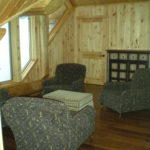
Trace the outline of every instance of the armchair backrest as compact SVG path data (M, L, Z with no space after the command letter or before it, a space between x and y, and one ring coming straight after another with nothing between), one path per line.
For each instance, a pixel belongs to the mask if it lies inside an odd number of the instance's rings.
M74 81L79 79L82 78L84 79L85 77L86 71L86 67L84 65L80 64L71 63L68 63L64 64L59 64L56 68L56 75L57 81L59 81L61 83L67 83L65 84L72 83Z
M4 89L0 89L0 103L4 103L6 100L10 98L10 94L9 94L8 90L3 88Z
M3 105L2 110L5 119L8 125L12 130L14 134L16 142L17 148L19 150L27 149L31 150L38 149L47 149L46 146L51 145L51 146L57 144L57 140L56 143L52 140L57 132L66 132L68 135L67 130L69 133L68 127L69 129L70 115L67 108L63 103L52 101L46 99L38 98L19 97L15 97L10 99ZM51 143L48 144L49 140Z
M131 88L133 89L148 88L149 87L150 89L150 69L137 69L133 76L133 78L131 82Z

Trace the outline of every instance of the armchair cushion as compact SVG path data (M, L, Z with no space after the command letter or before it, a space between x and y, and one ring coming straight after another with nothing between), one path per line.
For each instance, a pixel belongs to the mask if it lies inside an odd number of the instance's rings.
M56 68L56 76L57 80L59 83L70 84L74 81L80 79L80 78L84 78L85 76L86 69L84 65L72 63L67 63L65 64L59 64Z
M55 78L51 78L49 79L43 80L42 83L43 88L44 87L49 85L52 84L54 85L57 84L57 79Z
M72 82L72 86L75 91L81 91L79 92L84 91L84 78L81 78Z
M47 86L43 88L43 94L46 93L52 92L58 90L56 89L70 90L72 91L73 90L73 86L69 84L53 84L48 86Z
M139 89L132 89L126 90L123 97L127 97L127 95L132 103L133 110L149 109L150 107L150 88L146 88L142 89L141 88Z

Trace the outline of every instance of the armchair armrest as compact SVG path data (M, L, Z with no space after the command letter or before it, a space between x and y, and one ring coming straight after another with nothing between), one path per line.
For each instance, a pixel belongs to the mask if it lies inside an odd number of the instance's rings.
M5 103L7 99L8 101L9 97L10 99L11 97L8 90L6 89L0 89L0 103L1 105Z
M84 78L81 78L77 80L72 82L73 89L76 91L84 91Z
M94 108L90 106L88 106L86 107L80 111L73 117L72 126L73 129L76 135L80 141L79 145L88 137L94 132L95 126L95 114L96 112Z
M55 77L53 78L52 78L45 80L42 81L42 85L43 87L47 86L51 84L56 84L57 83L57 79Z
M130 89L123 92L122 95L124 97L128 95L129 96L133 99L137 99L135 100L141 99L141 101L146 100L150 102L150 88L144 88L142 89Z
M132 83L129 82L107 82L104 87L104 89L123 89L121 90L125 89L129 89L130 88L130 84Z
M120 102L120 106L122 110L122 112L128 112L128 110L132 111L136 110L149 109L150 107L150 88L147 88L143 89L133 89L125 90L125 91L121 93Z
M84 122L86 125L86 122L91 120L92 121L96 120L95 119L96 110L92 107L90 106L88 106L86 107L80 111L75 115L74 114L73 120L74 120L76 124L77 122L79 126L84 126Z

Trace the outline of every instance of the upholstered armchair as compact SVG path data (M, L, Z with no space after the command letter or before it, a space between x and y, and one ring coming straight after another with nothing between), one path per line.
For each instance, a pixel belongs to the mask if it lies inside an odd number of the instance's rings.
M65 64L59 64L56 68L55 77L47 80L44 80L42 84L43 85L43 89L42 94L44 94L57 90L61 89L62 90L79 91L83 91L84 89L84 80L86 72L86 67L84 65L80 64L71 63L67 63Z
M85 107L85 108L78 112L70 112L64 104L60 102L56 101L49 100L41 98L16 97L15 97L10 99L3 105L2 110L5 119L8 125L11 129L14 135L17 147L17 150L63 150L61 149L68 150L76 150L94 131L95 109L90 106Z
M100 101L101 105L103 105L121 114L121 113L133 111L148 109L150 109L150 69L138 69L133 76L133 78L131 82L127 82L125 83L121 82L107 83L106 84L104 87L104 88L100 97Z
M7 100L10 98L10 95L7 89L0 89L0 106L1 108L6 101ZM6 123L2 114L2 126L5 127L6 125Z

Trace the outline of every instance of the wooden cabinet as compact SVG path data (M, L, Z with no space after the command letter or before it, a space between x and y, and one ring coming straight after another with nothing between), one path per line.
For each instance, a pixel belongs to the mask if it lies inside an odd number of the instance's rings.
M141 51L134 50L128 51L130 50L107 50L107 81L129 81L131 80L133 75L136 70L136 69L141 68L149 68L150 66L150 51L146 51L140 50Z

